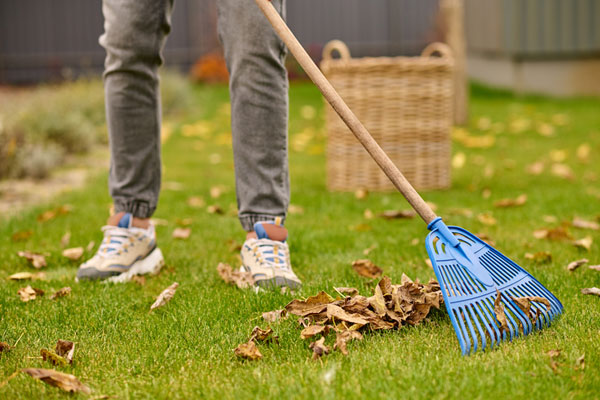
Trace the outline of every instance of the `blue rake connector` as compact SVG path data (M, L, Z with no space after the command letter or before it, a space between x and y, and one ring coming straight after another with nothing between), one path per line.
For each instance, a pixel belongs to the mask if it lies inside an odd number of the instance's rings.
M429 233L426 239L426 248L442 291L445 304L459 341L464 356L487 347L492 348L504 340L510 340L520 335L525 335L549 325L556 316L562 313L563 307L557 298L524 269L477 237L464 229L456 226L446 226L439 216L428 225ZM527 315L510 299L514 297L539 296L547 299L551 305L549 310L541 303L531 302L533 310L541 316L533 323ZM508 332L501 332L501 325L494 314L494 302L500 292L508 326Z

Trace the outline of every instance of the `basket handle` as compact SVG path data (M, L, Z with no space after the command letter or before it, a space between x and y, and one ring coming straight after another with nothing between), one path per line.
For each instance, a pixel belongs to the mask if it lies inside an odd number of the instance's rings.
M439 42L433 42L426 46L424 50L422 51L421 56L426 57L431 57L434 53L438 53L442 58L452 58L452 52L451 48L447 45L443 43Z
M340 40L332 40L327 43L324 47L322 56L324 60L330 60L334 58L332 56L334 51L337 51L339 53L341 60L347 60L351 59L350 51L345 43Z

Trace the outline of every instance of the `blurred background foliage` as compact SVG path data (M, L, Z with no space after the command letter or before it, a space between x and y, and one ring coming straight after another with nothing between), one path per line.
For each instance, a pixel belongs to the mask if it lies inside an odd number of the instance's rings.
M74 81L36 86L25 90L17 89L3 96L0 109L0 178L44 178L55 168L65 163L71 155L88 153L97 145L105 145L108 141L104 110L104 96L101 78L83 78ZM163 69L161 76L161 90L164 118L178 115L188 109L193 102L192 87L186 77L178 73Z

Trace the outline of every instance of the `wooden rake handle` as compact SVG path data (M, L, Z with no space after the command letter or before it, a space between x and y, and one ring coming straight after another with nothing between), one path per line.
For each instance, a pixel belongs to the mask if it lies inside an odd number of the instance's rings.
M320 90L323 95L375 161L424 221L428 224L438 217L435 213L416 191L377 143L371 135L346 104L313 61L296 38L269 0L255 0L258 5L275 30L307 74Z

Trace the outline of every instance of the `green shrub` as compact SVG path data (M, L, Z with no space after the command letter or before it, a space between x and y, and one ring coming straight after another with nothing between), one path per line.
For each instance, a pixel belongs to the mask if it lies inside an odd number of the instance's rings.
M62 164L68 154L86 153L95 145L108 143L108 136L106 130L103 86L100 77L50 85L43 85L11 95L10 101L4 101L0 108L0 179L8 177L24 177L45 178L52 169ZM161 74L161 90L164 116L187 111L191 107L193 100L192 91L188 80L178 73L166 71Z

